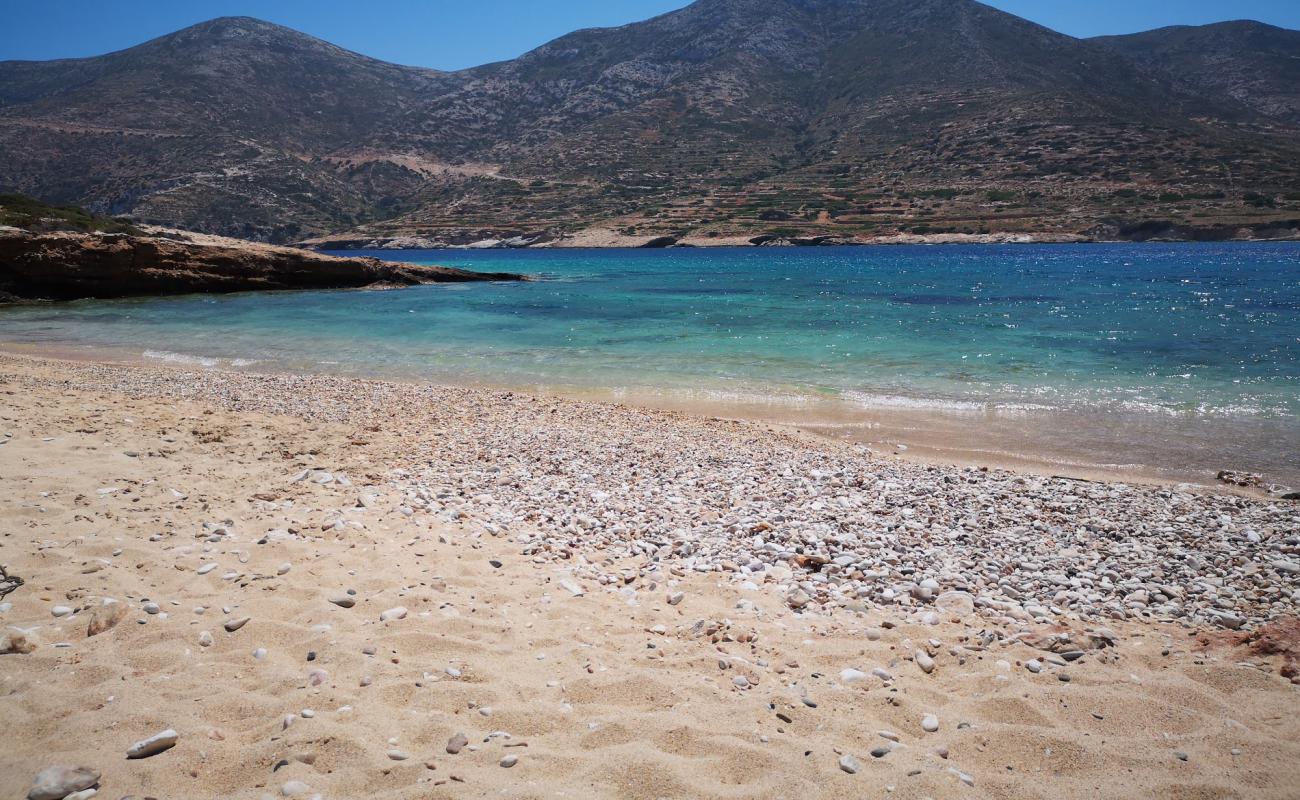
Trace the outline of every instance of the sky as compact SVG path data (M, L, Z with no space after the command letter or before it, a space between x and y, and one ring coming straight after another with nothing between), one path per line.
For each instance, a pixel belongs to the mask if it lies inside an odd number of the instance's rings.
M0 0L0 60L84 57L122 49L217 16L249 15L296 29L365 55L401 64L448 69L457 69L512 58L549 40L579 28L622 25L686 6L687 0L379 0L99 0ZM1300 0L983 0L991 5L1078 37L1133 32L1174 24L1197 24L1234 19L1251 19L1300 30Z

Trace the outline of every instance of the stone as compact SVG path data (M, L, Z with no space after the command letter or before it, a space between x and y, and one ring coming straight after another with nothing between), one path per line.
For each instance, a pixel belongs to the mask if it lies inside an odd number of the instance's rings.
M468 739L464 733L458 733L450 738L446 746L446 752L450 754L458 754L468 743Z
M967 616L974 613L974 597L967 592L961 591L949 591L938 595L934 602L936 608L954 616Z
M283 784L281 788L281 794L286 797L295 797L307 794L311 791L309 786L305 783L299 780L290 780Z
M137 742L127 750L127 759L136 759L149 757L165 751L175 746L178 740L178 733L172 729L167 729L148 738Z
M914 661L924 672L928 674L933 672L935 668L935 663L931 657L922 650L917 649L914 653Z
M923 730L927 732L936 732L939 728L939 721L936 715L932 714L927 714L923 716L921 724Z
M1036 659L1031 659L1024 664L1025 668L1032 673L1036 674L1041 672L1043 668L1042 663Z
M510 768L514 766L518 763L518 758L514 755L507 755L501 759L499 763L502 768Z
M101 776L100 771L89 767L73 767L60 765L46 768L37 774L27 794L28 800L62 800L70 794L93 787L98 783Z
M840 672L840 679L842 683L854 683L865 679L869 676L862 671L852 668L846 668Z
M874 758L882 758L890 753L890 747L881 745L874 748L870 751L870 755Z
M356 601L354 597L347 595L338 595L329 598L329 602L335 605L346 609L355 606Z
M225 630L232 633L237 631L249 622L251 618L249 617L244 617L242 618L227 620L223 625Z
M63 605L56 605L51 608L52 615L59 618L71 615L74 610L70 607Z
M861 765L856 759L847 754L840 757L839 762L839 766L841 770L849 774L857 774L861 769Z
M290 563L286 562L281 564L277 569L277 575L282 576L286 574L291 570L292 566Z
M387 752L387 756L390 760L399 761L404 761L409 759L410 755L405 751L398 749L391 749Z
M386 610L380 614L380 621L385 622L403 619L407 616L408 612L407 608L403 606L398 606Z
M681 603L684 598L684 592L673 592L667 596L667 603L672 606L675 606Z
M583 595L583 590L577 583L568 578L564 578L559 581L560 586L570 593L572 596L579 597Z
M199 635L198 642L201 647L211 647L214 643L214 639L211 633L207 631L202 631Z

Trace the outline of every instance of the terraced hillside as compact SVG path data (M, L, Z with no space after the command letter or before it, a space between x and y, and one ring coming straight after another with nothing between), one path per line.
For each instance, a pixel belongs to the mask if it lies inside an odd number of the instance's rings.
M1288 235L1300 217L1300 33L1246 22L1091 40L1074 39L970 0L701 0L679 11L621 28L577 31L511 61L450 73L386 64L248 17L218 19L115 54L73 61L0 63L0 187L142 220L278 242L319 236L348 244L395 238L420 244L506 239L540 243L595 228L627 243L667 234L702 242L764 235L860 239L904 233L1025 233L1098 237Z

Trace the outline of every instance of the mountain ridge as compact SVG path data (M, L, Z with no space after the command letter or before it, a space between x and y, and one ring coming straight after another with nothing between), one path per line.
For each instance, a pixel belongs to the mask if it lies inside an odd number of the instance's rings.
M446 244L496 238L550 239L597 227L630 236L827 235L849 239L893 233L1041 232L1092 235L1151 218L1176 224L1249 225L1297 215L1300 174L1300 80L1289 84L1292 59L1300 65L1300 32L1255 23L1164 29L1127 36L1077 39L969 0L701 0L682 9L629 25L573 31L513 59L451 72L389 64L254 17L222 17L104 56L46 62L0 62L0 187L150 222L263 240L418 237ZM1242 41L1267 42L1260 54L1238 52Z

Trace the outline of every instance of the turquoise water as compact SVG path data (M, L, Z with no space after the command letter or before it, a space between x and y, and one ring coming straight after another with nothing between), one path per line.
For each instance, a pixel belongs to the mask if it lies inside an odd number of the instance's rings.
M539 282L418 287L402 291L271 293L26 306L0 311L0 340L117 349L161 359L214 358L223 366L303 369L621 396L668 404L733 406L787 420L815 417L840 427L905 413L946 417L950 434L972 418L991 431L984 449L1022 427L1095 442L1062 453L1090 463L1130 463L1179 469L1223 453L1224 438L1259 451L1249 463L1277 474L1300 470L1300 244L1050 245L764 249L389 251L371 253L382 258L534 274ZM1132 460L1152 447L1172 451Z

